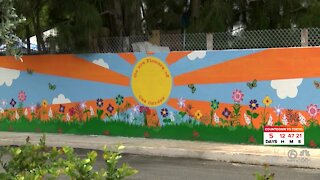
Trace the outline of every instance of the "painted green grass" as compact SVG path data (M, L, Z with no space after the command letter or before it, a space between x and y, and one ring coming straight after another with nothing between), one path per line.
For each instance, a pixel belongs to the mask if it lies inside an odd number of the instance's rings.
M306 128L305 129L305 133L304 131L305 137L305 146L309 146L309 144L311 140L314 141L318 148L319 146L320 148L320 125L316 125Z
M168 125L154 128L138 125L134 125L120 121L111 121L105 122L96 118L94 118L89 121L81 123L79 122L71 122L67 123L59 120L53 120L46 122L38 120L34 120L30 122L27 120L22 118L17 121L11 121L6 119L0 120L0 130L3 131L26 132L51 133L61 133L83 135L106 135L113 136L136 137L144 137L166 139L187 140L204 141L219 142L237 144L263 144L263 129L251 129L247 127L238 126L238 127L225 127L207 126L202 124L196 125L185 123L177 125ZM313 126L305 129L305 146L308 146L310 141L313 140L318 145L320 145L320 140L319 136L320 128L319 126Z

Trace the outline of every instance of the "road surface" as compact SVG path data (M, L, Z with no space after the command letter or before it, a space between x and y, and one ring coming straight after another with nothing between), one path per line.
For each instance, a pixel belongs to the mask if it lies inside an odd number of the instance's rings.
M253 175L256 172L264 173L264 167L262 166L233 163L220 162L195 159L175 158L134 155L125 154L123 157L122 161L129 163L129 165L139 170L139 173L127 179L138 180L207 180L245 180L256 179ZM273 166L269 168L271 172L275 173L275 179L284 180L320 180L320 170L310 169L304 169ZM104 165L102 160L98 160L97 164L100 168Z

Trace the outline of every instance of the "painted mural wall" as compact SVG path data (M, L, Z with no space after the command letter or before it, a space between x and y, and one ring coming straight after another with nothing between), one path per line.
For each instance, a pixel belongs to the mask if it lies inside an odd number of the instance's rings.
M262 144L263 126L268 125L286 125L304 127L305 131L305 146L317 147L320 143L320 118L318 106L320 102L320 48L285 48L281 49L262 49L179 52L100 54L79 54L24 56L22 62L16 60L12 57L4 56L0 57L0 130L5 131L86 134L192 140L239 143L249 143Z

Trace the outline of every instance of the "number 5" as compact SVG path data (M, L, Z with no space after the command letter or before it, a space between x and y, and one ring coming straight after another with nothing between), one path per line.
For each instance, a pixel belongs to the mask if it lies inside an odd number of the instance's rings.
M273 138L273 134L271 132L269 135L269 138Z

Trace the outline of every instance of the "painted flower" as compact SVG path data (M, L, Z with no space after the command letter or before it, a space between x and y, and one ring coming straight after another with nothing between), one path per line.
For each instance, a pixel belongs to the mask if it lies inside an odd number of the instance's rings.
M18 95L18 98L20 102L24 102L26 99L26 93L24 91L20 91Z
M168 115L168 109L166 108L162 108L161 110L161 114L163 117L167 117Z
M4 109L7 103L5 100L1 100L1 105Z
M301 125L306 125L306 119L299 111L298 117L299 115L299 121Z
M214 113L214 119L215 123L219 123L220 121L220 119L216 113Z
M42 107L46 108L48 104L47 100L45 98L43 101L42 99L41 105Z
M198 121L202 116L202 114L200 110L197 110L195 113L195 117Z
M18 113L16 109L15 114L15 118L16 120L20 119L20 115Z
M116 100L116 104L119 105L121 105L123 103L123 99L124 97L120 95L119 95L114 99Z
M254 100L250 100L249 105L250 109L254 110L258 108L259 106L259 104L258 104L256 99L252 99Z
M96 102L96 104L100 109L103 105L103 99L99 98L98 98Z
M150 108L149 107L141 106L139 107L140 113L145 113L149 115L151 112Z
M10 104L13 108L16 104L16 101L12 98L10 102Z
M270 113L267 124L268 126L272 126L273 124L273 117L271 115Z
M288 123L288 122L287 118L285 114L283 114L282 120L282 124L285 125L289 124Z
M66 121L70 121L71 119L69 113L67 113L66 116Z
M89 108L90 112L90 115L93 116L94 116L94 111L91 105Z
M134 111L132 112L136 114L140 112L140 106L138 105L134 105L132 111Z
M48 112L48 117L51 118L53 117L53 113L51 107L50 108Z
M233 91L232 100L233 98L234 102L239 103L243 100L244 96L244 95L241 90L235 89L237 90Z
M280 105L277 106L276 105L274 109L276 110L274 110L278 117L282 112L283 108L280 107Z
M65 111L65 105L64 107L61 103L59 107L59 112L64 113Z
M25 108L24 115L27 116L28 116L29 113L28 108Z
M251 120L245 112L244 115L244 119L247 125L250 125L251 124Z
M143 106L139 106L139 109L140 113L144 113L145 112L145 108L147 107Z
M4 109L0 107L0 114L3 114L4 113Z
M229 118L230 114L231 116L231 111L228 110L228 108L225 108L223 112L222 111L222 115L226 118Z
M30 108L31 113L34 113L36 108L36 105L34 105L33 102Z
M71 116L75 115L75 108L73 107L69 109L69 115Z
M262 100L264 101L262 101L265 106L268 107L269 107L272 102L272 99L268 96L267 96Z
M178 100L178 104L179 108L181 108L185 107L185 102L186 100L182 97L181 96Z
M215 110L219 108L219 100L218 102L215 98L212 102L211 100L211 107L214 111Z
M81 109L85 109L87 107L85 103L86 102L82 102L80 105Z
M319 110L317 107L317 105L313 104L309 104L311 105L307 106L307 111L309 115L313 118L318 114Z
M107 111L110 113L112 113L114 109L114 108L110 103L107 108Z

